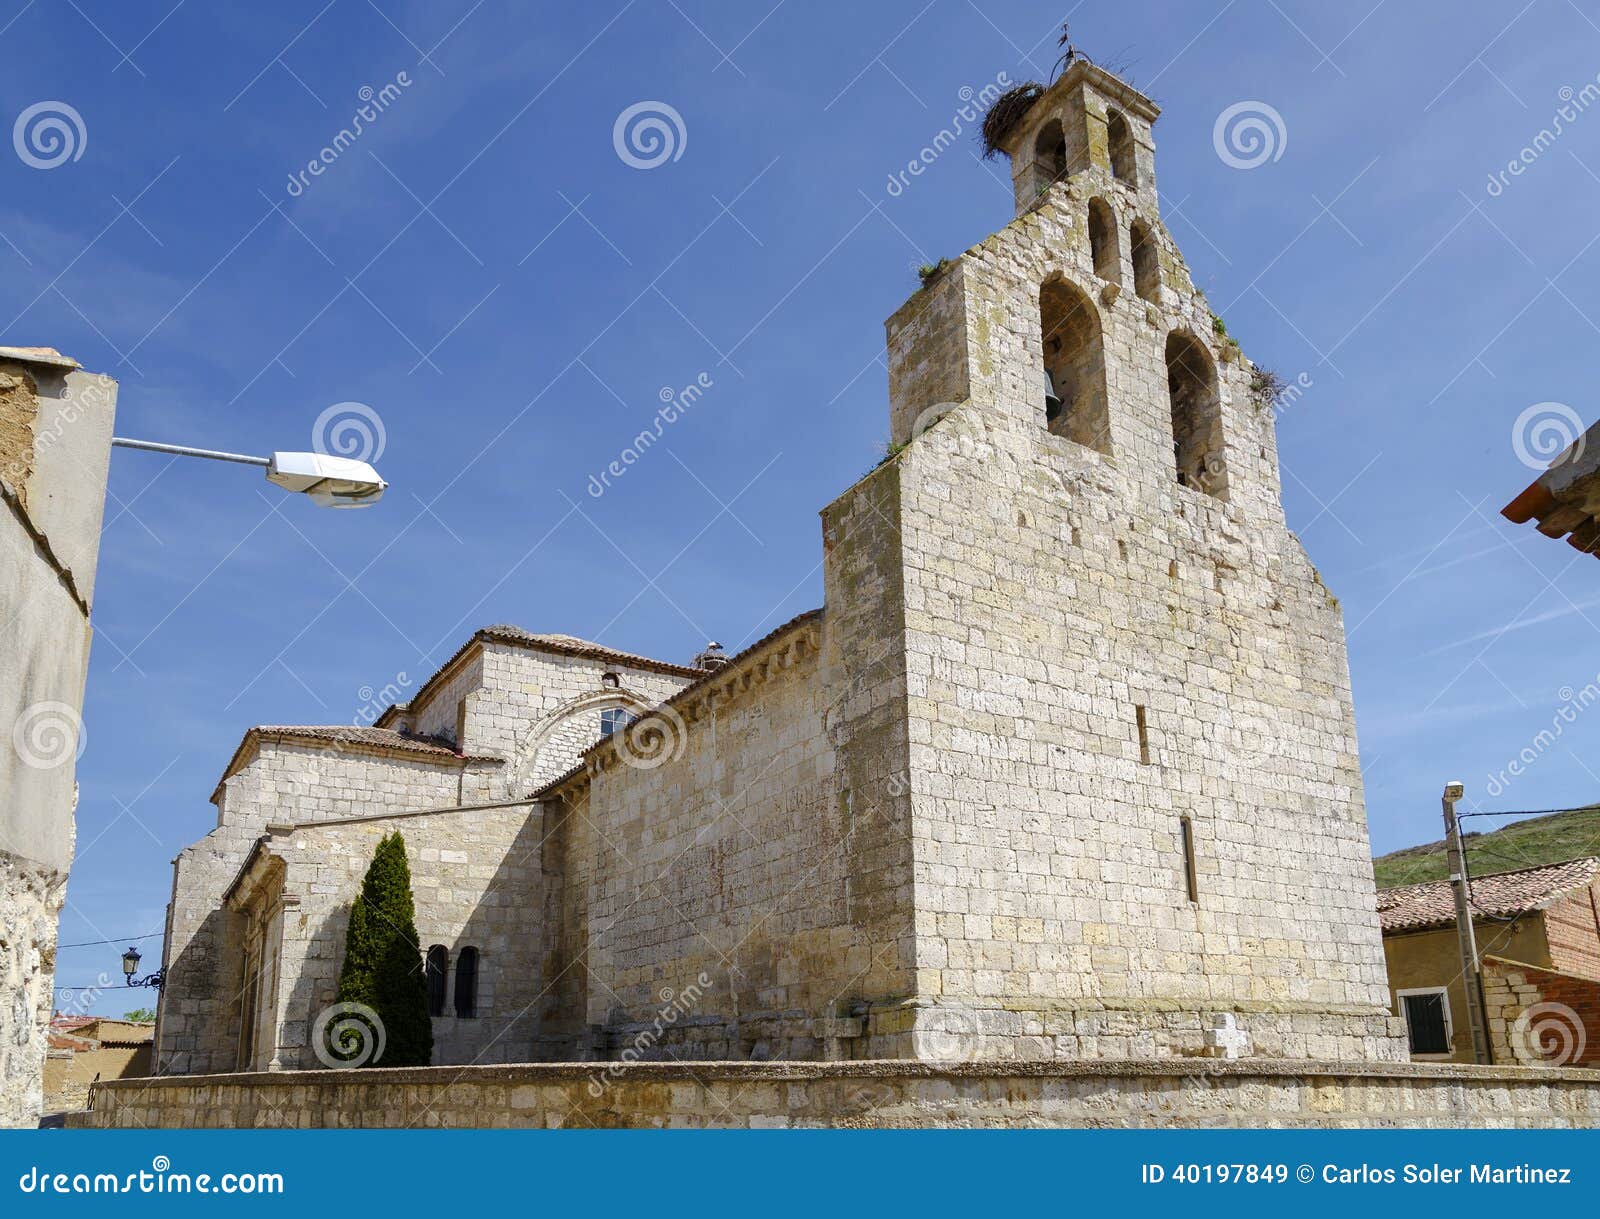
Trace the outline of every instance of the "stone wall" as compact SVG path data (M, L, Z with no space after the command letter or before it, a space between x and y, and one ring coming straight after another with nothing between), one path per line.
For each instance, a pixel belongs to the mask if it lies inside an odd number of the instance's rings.
M0 623L4 623L0 654L0 1126L35 1125L40 1111L46 1045L43 1028L51 1012L57 922L73 851L76 759L85 743L81 712L91 635L90 618L117 388L115 380L87 373L49 349L0 347Z
M948 1064L869 1062L823 1063L642 1063L616 1067L606 1076L582 1064L289 1073L119 1081L94 1087L91 1112L69 1115L69 1126L106 1128L326 1127L565 1128L614 1127L1337 1127L1548 1128L1600 1126L1600 1072L1428 1066L1418 1064L1236 1063L1200 1064L1107 1061L1090 1063Z
M381 837L396 830L404 836L412 880L416 925L423 950L439 944L450 952L445 1015L433 1018L435 1064L527 1061L533 1058L537 1001L547 982L539 973L547 931L544 922L540 848L543 820L537 805L354 820L297 826L270 834L257 858L281 862L259 893L236 894L231 904L281 910L281 919L270 920L276 941L266 946L271 968L258 1000L266 1035L257 1039L252 1068L314 1069L319 1065L310 1035L319 1018L335 1004L349 912ZM477 1001L474 1017L455 1016L456 966L465 947L478 949Z
M590 756L588 766L550 793L546 872L558 886L550 921L561 930L543 974L558 981L547 1013L548 1057L820 1058L847 1054L839 1042L858 1039L868 1007L894 989L895 941L878 933L874 876L860 864L871 859L871 829L858 832L871 810L839 799L835 755L826 726L822 633L814 614L783 630Z

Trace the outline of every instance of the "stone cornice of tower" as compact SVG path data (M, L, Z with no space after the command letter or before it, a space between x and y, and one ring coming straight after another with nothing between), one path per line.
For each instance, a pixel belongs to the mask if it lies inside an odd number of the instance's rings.
M780 676L808 655L821 653L821 630L825 610L821 607L804 613L777 628L726 663L662 702L640 719L665 719L665 732L683 731L728 703ZM535 801L556 798L587 787L592 777L625 762L619 755L618 738L635 729L631 726L595 743L585 751L577 765L529 795Z
M1147 122L1153 123L1162 112L1155 102L1116 75L1085 60L1075 60L1028 108L1029 113L1054 95L1064 95L1079 85L1087 84ZM1018 151L1016 143L1020 133L1025 127L1024 115L1020 115L999 145L1008 157L1014 157Z

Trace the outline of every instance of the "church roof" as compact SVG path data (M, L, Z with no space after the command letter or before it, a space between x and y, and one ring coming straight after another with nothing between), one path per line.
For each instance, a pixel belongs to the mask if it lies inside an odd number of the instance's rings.
M490 639L573 656L613 661L631 667L677 675L699 677L705 675L703 670L623 651L570 635L557 633L534 633L513 625L497 624L482 629L473 636L474 640Z
M214 802L220 793L222 784L238 770L255 747L263 740L279 740L319 742L359 749L372 749L403 753L424 759L455 763L474 762L504 762L498 755L462 755L453 743L442 738L406 734L393 729L350 725L263 725L249 729L231 758L211 798Z
M1562 894L1589 884L1600 866L1600 857L1586 857L1554 864L1471 878L1471 902L1477 914L1493 918L1510 918L1540 910ZM1454 925L1456 914L1451 882L1444 880L1377 890L1378 912L1384 933L1421 930Z
M375 721L378 726L385 727L399 714L426 700L429 690L456 666L471 649L487 641L508 644L563 655L609 662L625 667L677 676L698 678L704 676L704 670L619 650L571 635L556 633L534 633L512 624L496 624L479 629L424 682L409 701L389 706Z

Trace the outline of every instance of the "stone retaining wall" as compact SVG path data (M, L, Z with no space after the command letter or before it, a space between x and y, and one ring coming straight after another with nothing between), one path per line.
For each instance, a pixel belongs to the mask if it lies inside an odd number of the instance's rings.
M1373 1127L1600 1127L1600 1071L1386 1064L1363 1067L1329 1063L1101 1061L1080 1062L926 1064L917 1062L545 1064L483 1067L268 1073L115 1081L94 1086L91 1110L68 1117L73 1127L768 1127L813 1126L913 1127Z

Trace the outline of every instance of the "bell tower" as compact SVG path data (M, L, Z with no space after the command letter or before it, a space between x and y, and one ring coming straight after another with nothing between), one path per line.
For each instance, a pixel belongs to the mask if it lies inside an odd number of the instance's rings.
M892 457L824 511L828 634L843 692L833 711L847 797L879 808L910 921L899 955L912 990L874 1030L878 1052L898 1052L902 1035L918 1057L1140 1057L1215 1053L1354 1061L1404 1059L1406 1047L1390 1014L1340 609L1283 519L1270 376L1254 368L1195 284L1158 211L1152 101L1110 73L1079 59L1048 86L1025 86L997 100L984 129L989 145L1011 157L1015 218L933 274L886 323ZM905 783L882 781L903 757Z
M1152 127L1160 111L1149 98L1108 72L1080 58L1036 98L998 144L1011 162L1016 211L1019 216L1034 206L1048 188L1076 174L1093 170L1117 184L1118 191L1153 216L1158 212Z

